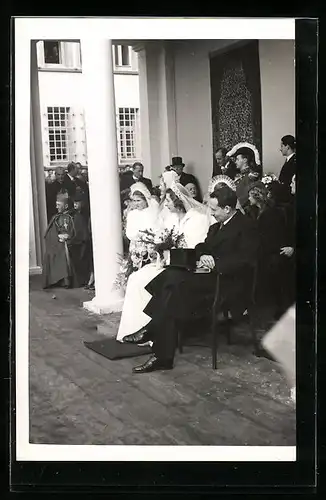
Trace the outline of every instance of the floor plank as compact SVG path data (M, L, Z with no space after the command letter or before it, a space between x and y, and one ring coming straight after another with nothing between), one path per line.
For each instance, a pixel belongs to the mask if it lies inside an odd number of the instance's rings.
M144 357L111 361L86 348L82 342L102 338L99 331L111 336L116 335L120 314L113 314L103 319L82 309L82 302L93 298L89 291L61 289L42 291L39 277L32 277L30 292L30 439L32 443L76 444L227 445L295 445L295 412L286 379L277 364L264 358L254 358L245 326L237 330L235 337L236 345L227 346L222 335L218 353L218 370L212 370L210 348L201 346L185 345L183 354L176 354L175 367L172 371L138 375L133 375L130 369Z

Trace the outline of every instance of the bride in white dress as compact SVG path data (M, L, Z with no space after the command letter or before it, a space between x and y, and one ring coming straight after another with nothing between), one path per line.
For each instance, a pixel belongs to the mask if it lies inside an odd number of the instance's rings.
M159 213L159 203L154 199L146 186L142 182L137 182L130 186L130 196L132 203L132 210L129 211L126 218L126 227L125 234L130 241L131 247L137 240L141 231L154 229L157 224L157 220Z
M173 181L170 188L167 189L165 195L164 208L170 215L166 215L160 219L164 226L156 229L157 233L165 229L169 229L173 228L182 237L179 246L186 248L193 248L199 243L204 241L208 232L211 222L206 209L202 204L193 199L185 187L180 184ZM160 273L164 272L163 263L158 262L146 265L129 276L125 296L121 319L116 340L123 341L124 337L137 331L148 324L151 318L142 312L152 297L144 287Z

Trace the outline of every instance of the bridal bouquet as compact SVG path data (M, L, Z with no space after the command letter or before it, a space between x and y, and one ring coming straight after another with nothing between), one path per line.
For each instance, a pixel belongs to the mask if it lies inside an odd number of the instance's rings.
M146 230L140 232L142 233L141 240L144 243L149 246L150 250L157 255L157 253L162 256L163 251L184 246L184 235L180 234L173 228L170 230L166 229L158 233Z
M122 289L121 288L125 290L127 283L128 278L130 275L134 270L133 262L132 261L129 254L126 258L122 255L119 255L119 260L120 270L114 282L114 287L118 289Z
M116 288L126 288L127 282L130 275L141 268L145 265L156 261L157 262L163 259L163 252L170 249L185 246L184 237L176 232L174 229L170 230L167 229L159 233L149 230L140 231L138 238L130 243L129 252L127 257L119 256L120 271L118 274L114 284Z

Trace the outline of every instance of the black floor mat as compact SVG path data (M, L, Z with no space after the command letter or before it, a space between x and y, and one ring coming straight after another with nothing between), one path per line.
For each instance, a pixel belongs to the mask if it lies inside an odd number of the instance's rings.
M84 342L84 345L88 348L101 355L111 360L114 360L126 358L135 357L147 354L151 354L152 350L150 346L140 346L133 344L122 343L115 340L116 339L109 338L105 339L89 342Z

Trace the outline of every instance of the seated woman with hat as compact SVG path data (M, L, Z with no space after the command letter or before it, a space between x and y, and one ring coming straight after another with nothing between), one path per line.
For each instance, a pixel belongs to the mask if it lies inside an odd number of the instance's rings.
M279 317L285 311L289 304L287 302L287 282L290 276L289 267L289 260L284 253L284 248L287 248L289 244L289 236L286 225L286 220L283 212L280 207L276 205L268 186L268 176L264 176L262 181L257 181L251 184L249 188L249 204L257 210L252 211L252 216L256 219L260 242L258 254L257 297L261 300L267 300L274 309L275 317Z
M238 173L235 178L237 196L241 206L245 210L249 205L249 188L252 183L261 179L262 175L262 170L259 153L256 147L249 143L240 143L233 147L231 151L229 151L228 156L236 158L235 161L238 171Z

